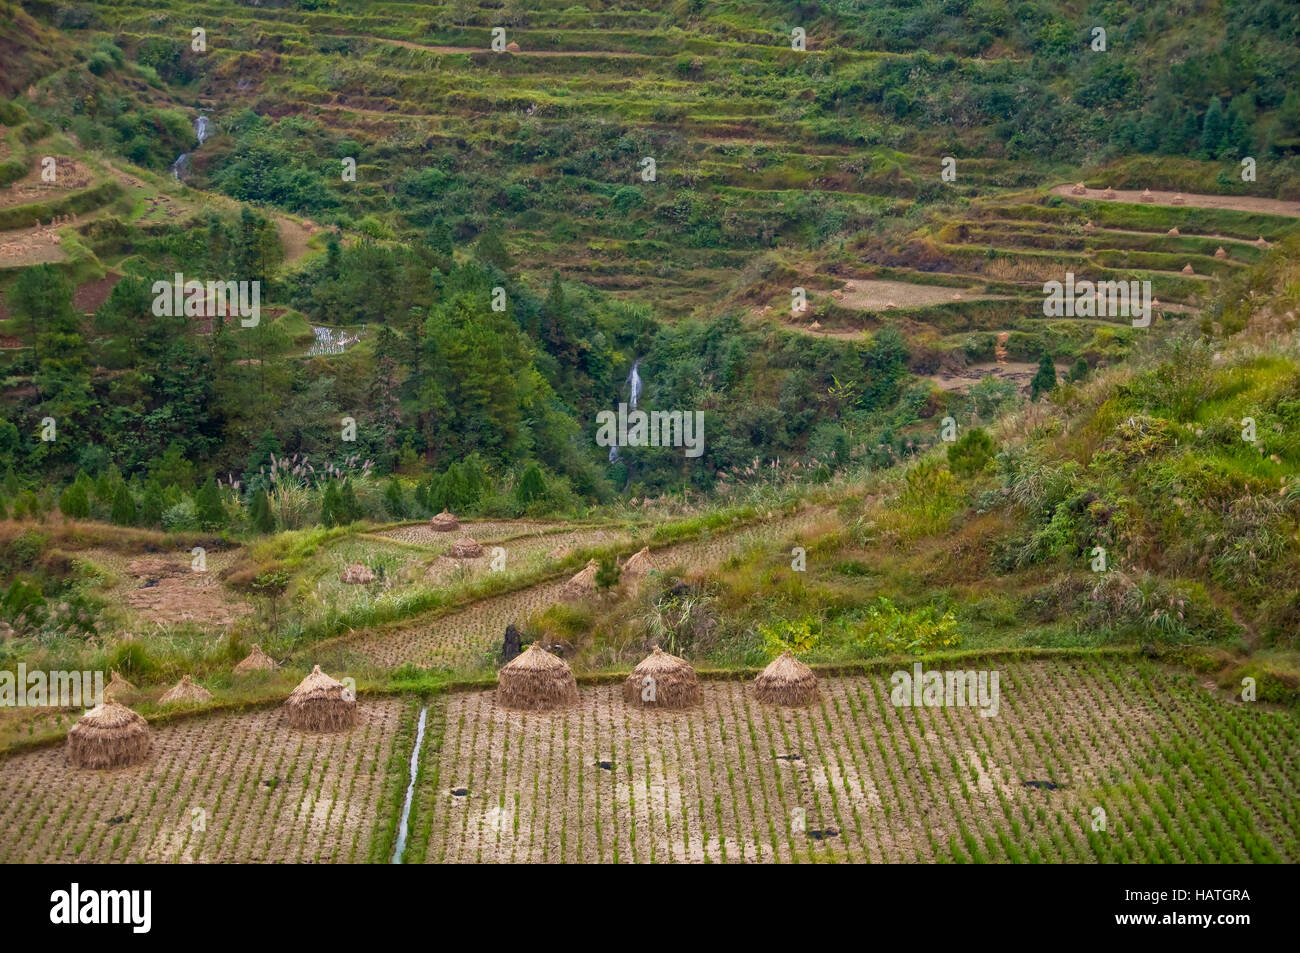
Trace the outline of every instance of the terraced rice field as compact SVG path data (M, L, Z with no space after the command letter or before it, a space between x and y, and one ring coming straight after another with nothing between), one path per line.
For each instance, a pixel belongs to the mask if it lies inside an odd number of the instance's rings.
M1300 720L1293 714L1224 702L1189 678L1153 668L1091 660L1018 663L1001 669L999 715L983 718L976 708L894 708L887 674L823 680L821 703L807 710L775 709L756 702L746 682L708 682L700 708L682 712L647 711L624 704L620 686L583 687L580 706L561 713L522 713L499 710L489 692L450 696L439 749L428 749L415 829L424 832L424 862L781 862L832 859L878 862L1296 862L1300 857L1294 790L1300 781ZM1106 829L1094 829L1101 808Z
M438 617L411 621L393 629L368 632L333 644L347 655L371 664L389 668L409 664L425 667L444 667L459 671L481 667L500 642L507 624L517 623L559 601L564 577L494 597L483 599L463 609ZM810 513L775 521L762 528L715 535L651 550L656 564L665 569L679 565L689 570L714 566L748 546L780 543L778 536L792 532L816 519L818 514Z
M281 708L260 712L193 718L153 728L153 753L144 764L107 771L82 771L68 765L61 745L20 754L0 762L0 829L23 835L0 838L0 863L256 862L341 863L365 861L384 805L389 762L401 726L413 719L413 704L399 699L363 699L358 726L343 734L311 734L290 729Z

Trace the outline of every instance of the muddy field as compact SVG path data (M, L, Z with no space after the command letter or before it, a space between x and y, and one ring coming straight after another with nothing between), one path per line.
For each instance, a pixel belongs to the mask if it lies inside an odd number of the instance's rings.
M789 862L822 858L877 862L1243 860L1300 860L1291 793L1300 779L1296 759L1297 719L1291 713L1266 713L1219 701L1188 680L1111 663L1042 663L1017 664L1001 673L998 716L982 717L977 708L894 708L887 675L823 680L822 702L810 709L778 709L757 703L747 682L709 682L700 708L684 712L649 712L624 704L619 686L583 687L580 706L563 713L517 713L499 709L491 692L450 697L441 748L422 792L427 862ZM1220 783L1189 771L1186 755L1193 751L1222 771ZM1270 745L1242 763L1238 746Z
M73 862L364 862L379 815L392 747L400 725L413 717L413 705L395 699L362 700L359 725L347 733L313 734L290 729L280 708L254 713L193 718L153 729L153 753L143 765L104 771L77 770L68 764L61 745L0 760L0 831L0 863Z

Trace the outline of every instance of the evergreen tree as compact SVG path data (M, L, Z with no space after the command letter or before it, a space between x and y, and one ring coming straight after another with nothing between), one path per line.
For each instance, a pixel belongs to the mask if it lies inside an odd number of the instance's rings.
M599 561L594 580L597 589L601 591L609 590L618 584L621 575L620 570L612 558L606 557Z
M115 525L124 526L131 526L135 524L137 517L137 508L130 491L124 482L119 482L113 499L110 518Z
M320 521L323 526L330 528L341 525L346 521L342 510L342 502L336 481L331 480L327 483L322 496Z
M89 498L84 484L78 480L73 482L59 497L58 504L62 513L69 518L76 519L84 519L89 516L90 508Z
M252 529L256 532L262 534L274 533L275 523L267 493L263 489L259 488L253 491L250 505L249 518Z
M354 488L350 480L344 480L340 496L345 523L349 524L359 521L363 515L362 509L356 496Z
M226 526L227 518L219 490L213 477L210 476L195 495L196 516L201 527L206 531L218 530Z
M400 484L397 478L393 477L389 480L384 492L384 504L389 514L395 518L404 518L406 514L406 508Z
M540 467L533 461L527 465L522 474L516 489L516 499L521 507L526 508L531 504L546 497L547 489L546 483Z
M251 452L245 462L245 473L250 476L258 472L262 467L270 465L270 461L272 454L278 459L283 453L280 444L271 429L267 427L258 439Z
M1219 98L1215 96L1210 99L1209 107L1203 120L1201 132L1201 151L1206 158L1214 158L1218 156L1223 143L1223 138L1227 130L1225 118Z
M1057 376L1054 361L1050 354L1044 352L1040 359L1038 369L1031 383L1031 400L1036 402L1042 394L1049 393L1057 387Z
M167 505L162 488L157 481L151 479L146 485L138 517L140 525L148 527L158 527L161 523L162 514Z

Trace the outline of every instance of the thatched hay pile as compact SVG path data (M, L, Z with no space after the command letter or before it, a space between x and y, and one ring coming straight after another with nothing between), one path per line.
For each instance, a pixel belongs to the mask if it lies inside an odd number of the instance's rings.
M357 713L356 699L349 693L344 685L321 671L320 666L316 665L313 670L292 692L286 702L289 722L295 728L312 731L335 731L350 727L356 723Z
M819 321L814 320L809 326L809 329L812 330L817 331L822 329L822 326Z
M1141 195L1141 201L1145 203L1153 203L1155 200L1154 194L1148 189L1144 189Z
M1112 188L1108 187L1103 192L1103 198L1112 200L1117 197L1117 193Z
M477 558L483 555L483 547L470 537L464 537L455 541L450 550L450 556L456 559L464 559Z
M571 554L572 550L568 547L564 545L559 545L547 553L547 558L553 560L562 560Z
M160 703L164 704L179 703L202 703L211 700L213 696L208 690L190 680L190 676L186 674L177 684L160 698Z
M119 704L106 701L84 715L70 730L66 742L67 757L76 767L94 769L119 767L138 763L148 757L151 747L148 724L142 716Z
M533 643L526 650L500 669L498 675L497 702L501 707L522 710L547 710L567 707L578 702L578 690L572 670L563 660Z
M1178 228L1175 226L1168 230L1167 235L1170 236L1177 237L1181 234Z
M1214 258L1220 260L1225 260L1228 256L1226 250L1221 246L1219 246L1214 254Z
M251 653L234 667L234 674L244 674L256 671L279 669L279 665L270 657L264 653L259 644L254 644Z
M1270 243L1265 240L1262 236L1259 236L1253 244L1257 247L1264 248L1270 247Z
M1180 193L1176 193L1171 200L1171 204L1180 206L1185 204L1185 200L1184 196Z
M444 509L444 510L430 519L430 527L433 531L440 532L450 532L459 530L460 525L455 516Z
M506 52L517 53L521 52L521 48L517 42L512 41L506 45Z
M648 573L657 569L649 550L648 545L629 558L622 568L622 577L627 578L633 578L642 577Z
M756 678L754 685L755 696L761 701L771 704L787 706L805 706L813 703L818 698L818 684L816 676L810 668L786 651L769 664Z
M1071 194L1076 196L1081 195L1086 195L1087 189L1083 182L1079 182L1071 188Z
M136 686L123 678L116 670L112 670L109 683L104 686L102 693L102 702L114 702L137 691Z
M624 697L627 702L649 708L685 708L700 702L702 692L694 670L684 659L664 652L656 645L651 653L638 665L624 682Z
M560 596L565 599L577 599L596 594L595 577L599 567L597 560L593 559L580 571L576 574L561 587Z
M1083 230L1087 233L1091 233L1096 231L1096 227L1091 221L1087 221L1083 227Z
M340 582L347 584L371 584L375 579L375 573L368 567L359 563L347 566L340 576Z
M1185 275L1194 275L1194 271L1192 266L1188 263L1181 269L1181 273Z

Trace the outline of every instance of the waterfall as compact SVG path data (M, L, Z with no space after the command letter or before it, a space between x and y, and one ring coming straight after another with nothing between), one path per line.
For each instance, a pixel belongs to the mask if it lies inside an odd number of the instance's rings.
M170 170L175 180L180 182L182 174L188 166L189 162L189 153L183 153L170 165Z
M333 329L326 327L313 326L312 329L315 339L308 352L308 356L343 354L347 345L359 342L361 335L357 334L350 336L343 332L337 332Z
M638 371L639 365L642 359L638 358L634 363L628 377L629 391L629 409L636 409L637 405L642 389L642 381Z
M197 139L200 146L203 144L208 136L208 120L206 116L201 115L196 118L194 124L194 128Z

